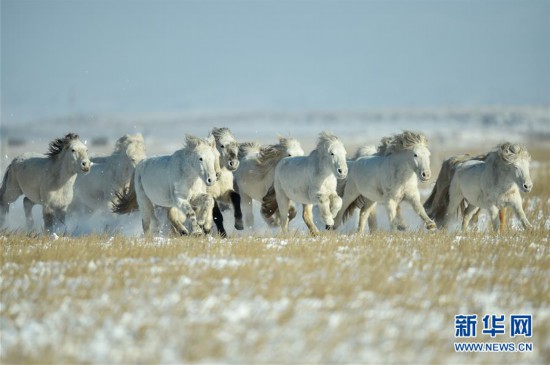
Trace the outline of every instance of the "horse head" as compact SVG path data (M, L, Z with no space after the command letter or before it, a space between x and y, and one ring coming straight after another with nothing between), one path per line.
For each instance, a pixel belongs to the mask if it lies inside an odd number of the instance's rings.
M415 145L410 151L406 152L410 154L413 162L413 168L416 172L419 179L424 182L429 180L431 176L430 159L431 154L428 148L425 144L420 144Z
M317 149L323 157L329 161L329 163L333 170L334 175L339 179L343 179L347 177L348 170L346 158L346 151L344 146L337 136L329 132L322 132L319 137L319 141L317 145Z
M57 139L51 142L47 154L51 158L56 158L62 155L64 160L66 160L70 167L71 172L76 173L82 173L86 174L90 171L91 163L88 154L88 150L85 144L80 140L78 135L73 133L69 133L65 137Z
M190 163L191 167L196 170L207 186L211 186L216 183L217 179L216 166L217 155L215 151L216 147L214 140L204 140L194 136L186 135L186 148L193 156Z
M513 175L513 179L521 190L524 192L530 192L533 186L532 180L531 180L529 168L530 162L530 156L526 148L520 145L507 142L498 146L497 150L499 156L509 168L509 170Z
M229 171L234 171L238 168L239 164L238 154L239 150L239 145L232 133L228 128L213 128L212 132L211 132L215 139L216 143L216 148L220 154L221 158L220 164L226 167Z
M430 159L430 152L428 148L428 142L426 136L420 133L409 131L404 131L403 133L388 137L382 139L377 153L387 155L395 154L404 157L409 163L412 169L421 181L427 181L431 178Z

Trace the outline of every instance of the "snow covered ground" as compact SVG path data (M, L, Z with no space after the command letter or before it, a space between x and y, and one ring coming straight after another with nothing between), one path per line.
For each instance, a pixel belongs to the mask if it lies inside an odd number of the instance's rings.
M90 218L70 217L67 223L68 237L48 237L0 232L2 250L0 312L0 355L3 363L180 363L184 362L221 363L294 363L298 362L393 363L520 363L547 364L550 357L550 304L549 201L547 188L537 195L526 195L525 210L537 229L524 233L513 218L508 234L499 237L483 231L488 223L483 215L480 220L481 233L427 232L406 204L403 213L411 231L389 234L385 208L378 207L379 226L383 231L373 235L352 235L358 220L349 221L342 231L315 238L307 237L301 217L291 222L291 235L284 237L263 222L255 205L255 230L234 231L230 212L224 213L230 238L142 238L139 215L116 217L98 214ZM350 153L361 144L374 144L383 136L411 128L428 134L432 148L432 169L449 153L484 151L503 140L526 143L530 149L549 148L550 116L549 108L496 108L478 110L264 113L184 113L130 116L75 117L1 126L2 171L16 154L25 151L45 151L49 140L74 130L87 140L93 154L108 153L114 141L122 134L143 132L149 154L169 153L181 146L185 132L205 136L213 126L229 126L238 139L273 143L277 134L291 134L301 140L306 151L313 147L317 133L327 128L342 137ZM481 335L475 341L533 342L534 352L461 354L453 351L455 314L470 314L486 314L533 313L534 331L532 339L503 337L494 340ZM22 229L24 219L20 200L13 205L9 217L9 229ZM548 156L533 161L534 170L547 169ZM420 189L424 199L432 187L425 183ZM40 208L34 208L35 221L42 222ZM534 175L535 185L547 183Z

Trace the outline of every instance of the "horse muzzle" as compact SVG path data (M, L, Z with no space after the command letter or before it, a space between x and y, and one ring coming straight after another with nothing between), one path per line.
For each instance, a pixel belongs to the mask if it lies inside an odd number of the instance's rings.
M90 162L82 162L81 165L81 171L85 174L86 174L90 171L92 163Z
M227 166L228 170L233 171L237 170L237 169L239 165L239 161L236 159L228 161Z
M212 186L216 183L217 179L215 178L207 177L205 180L206 185L208 186Z
M532 190L533 184L525 183L521 186L521 190L526 193L528 193Z
M348 171L347 169L343 170L345 169L338 168L337 171L337 175L336 175L338 179L345 179L347 177Z
M431 174L430 172L422 171L419 175L419 179L423 182L425 182L429 180L431 176Z

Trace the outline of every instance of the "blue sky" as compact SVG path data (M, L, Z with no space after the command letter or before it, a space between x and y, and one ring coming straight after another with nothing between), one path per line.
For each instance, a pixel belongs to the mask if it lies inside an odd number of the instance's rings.
M2 120L13 121L75 113L129 113L198 110L263 110L350 109L500 105L550 105L550 1L516 0L444 1L406 0L380 1L214 1L90 0L1 0L1 84Z

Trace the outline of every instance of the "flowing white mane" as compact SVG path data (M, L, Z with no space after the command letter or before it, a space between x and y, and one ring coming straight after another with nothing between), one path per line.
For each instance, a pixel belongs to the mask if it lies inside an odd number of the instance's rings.
M387 155L405 150L410 150L419 145L428 146L428 140L424 134L410 131L404 131L403 133L387 137L382 138L378 149L377 153L381 155Z

